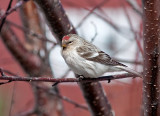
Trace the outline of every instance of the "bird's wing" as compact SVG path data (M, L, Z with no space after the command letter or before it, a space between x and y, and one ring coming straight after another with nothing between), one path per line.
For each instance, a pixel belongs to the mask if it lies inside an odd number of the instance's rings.
M105 65L118 66L116 65L122 66L126 66L114 60L108 55L104 52L102 51L101 51L94 46L89 46L89 45L87 46L83 46L79 47L76 49L79 55L85 59L88 60L100 63Z

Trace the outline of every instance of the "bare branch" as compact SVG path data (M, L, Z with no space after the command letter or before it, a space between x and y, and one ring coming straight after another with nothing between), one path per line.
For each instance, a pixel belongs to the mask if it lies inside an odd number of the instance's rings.
M61 44L61 40L63 36L72 33L72 34L77 32L76 31L72 24L69 21L59 0L33 0L41 7L45 14L47 20L49 24L52 31L56 37L56 38L59 42L59 44ZM98 114L104 115L113 116L111 106L109 103L109 102L99 82L93 82L97 84L96 85L94 84L93 86L92 82L86 83L85 84L81 82L79 85L80 85L83 92L85 98L89 106L91 113L95 116L100 115ZM92 102L91 99L96 99L98 95L100 97L103 99L98 99L96 100L96 104L93 104L93 100ZM100 110L103 109L103 111Z
M3 26L4 22L5 24L6 17L2 19L0 26L0 33ZM8 7L6 11L7 13L11 7L13 0L10 0Z
M42 41L51 43L55 45L56 44L58 44L53 41L48 39L44 36L41 34L36 33L33 31L29 29L14 23L8 20L6 20L6 23L10 24L12 26L17 27L15 28L19 29L27 34L31 35L32 36L37 38L35 39L38 39Z
M65 96L63 96L54 92L55 91L50 91L49 88L45 88L41 86L37 86L37 88L39 88L45 91L46 92L47 92L65 101L74 105L74 106L88 111L88 108L87 107L77 103L77 102L74 101L70 99Z
M37 81L41 82L39 81L44 82L56 82L60 83L69 82L91 82L104 81L108 80L108 81L116 79L119 79L131 77L137 77L137 76L132 74L126 73L122 74L116 75L107 76L104 76L96 78L64 78L60 79L62 78L58 79L60 78L43 77L29 77L13 76L9 76L3 75L5 76L0 76L0 80L4 80L17 81L24 81L28 82Z
M15 91L16 87L16 83L14 83L12 90L12 95L10 104L9 115L11 115L14 102Z
M61 44L61 40L63 36L71 33L76 33L76 31L66 15L66 13L65 13L60 1L58 0L34 0L41 8L43 10L44 14L45 15L48 22L50 28L59 43Z
M59 94L54 91L50 91L50 89L46 87L37 85L34 86L38 88L39 88L45 91L45 92L49 92L48 93L53 95L65 101L74 105L75 105L75 107L81 108L85 110L87 110L89 109L85 106L81 105L70 99L65 96L63 96ZM6 76L4 74L4 72L12 75L17 76L17 75L7 70L6 70L0 68L0 72L2 76ZM21 113L19 114L20 116L29 114L33 114L34 112L34 110L29 110L31 111ZM70 69L66 72L67 74L70 70ZM10 82L12 82L11 80Z
M93 36L90 42L92 43L95 39L97 35L97 29L96 25L92 22L91 22L94 27L95 31L95 35Z
M4 72L0 67L0 74L3 76L5 76ZM5 82L0 82L0 85L6 84L11 82L12 81L9 81Z
M143 56L143 50L142 46L140 42L140 37L139 39L137 34L139 34L135 31L130 18L126 8L124 4L123 6L122 4L124 12L128 20L131 30L134 35L135 40L140 51L142 56Z
M136 14L140 14L138 15L142 16L142 9L138 6L137 1L133 0L126 0L126 1L133 9L134 10L138 13Z
M142 61L138 61L126 60L128 59L124 60L126 59L113 58L114 59L117 61L121 62L128 63L136 65L142 65L144 63Z
M108 24L117 32L118 32L118 34L126 38L126 36L128 40L129 39L126 35L125 36L121 29L120 27L119 27L113 22L109 19L103 16L98 13L93 11L93 14ZM87 8L83 8L85 9L90 11L91 10ZM123 28L123 30L124 30L124 29Z
M144 116L160 116L160 74L160 32L160 1L158 0L151 0L153 1L147 0L142 0L144 6L143 7L143 18L144 24L143 22L144 30L143 29L144 37L144 75L143 92L144 114Z
M15 34L13 30L11 29L9 24L6 23L3 28L1 33L2 39L7 47L8 47L12 54L19 62L28 75L39 76L45 75L50 76L52 75L51 69L48 63L44 61L38 54L34 54L34 52L33 51L29 51L25 45L18 41L19 39ZM35 94L35 105L33 111L35 110L37 111L32 113L39 115L45 115L47 116L51 111L52 113L52 115L62 116L63 112L63 107L61 104L61 100L53 96L49 95L41 90L40 89L38 90L34 89L35 87L34 83L31 83ZM41 104L40 100L41 101L45 101L43 100L47 100L48 102ZM32 7L28 5L28 7L29 7L31 8ZM58 93L58 88L56 92ZM32 30L32 26L30 29ZM54 87L54 89L56 88L58 87ZM32 12L35 11L34 9ZM35 28L35 25L31 25L34 26ZM28 18L27 18L28 20L30 19ZM52 105L49 104L53 103L52 104ZM58 107L61 106L61 108ZM43 110L43 111L41 110L42 108ZM38 25L37 22L36 24ZM38 47L37 45L36 47Z
M93 8L90 10L89 11L89 12L80 22L76 27L77 28L79 28L88 17L97 9L106 3L108 0L104 0L101 2Z
M10 14L15 11L21 6L28 1L30 0L22 0L18 2L17 2L15 6L11 8L2 15L0 16L0 20L4 19L5 18Z
M9 25L5 23L5 25L4 25L1 33L0 34L5 44L14 56L16 58L19 60L20 64L22 64L23 68L24 69L30 72L31 75L36 75L40 73L39 66L42 65L42 61L41 60L38 56L33 54L27 50L24 46L24 45L17 40L19 40L17 36L14 32L10 27Z

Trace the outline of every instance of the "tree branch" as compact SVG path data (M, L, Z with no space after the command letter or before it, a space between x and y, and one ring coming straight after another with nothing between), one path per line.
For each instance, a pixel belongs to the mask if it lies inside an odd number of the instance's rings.
M28 1L30 0L22 0L18 2L17 2L15 6L6 11L3 15L0 16L0 20L4 19L5 18L10 14L15 11L21 6Z
M138 13L141 17L142 15L142 10L138 5L137 1L131 0L126 0L126 1L132 8L136 13L137 11L137 15Z
M110 83L110 80L119 79L131 77L135 77L137 76L132 74L126 73L117 75L104 76L96 78L62 78L58 79L60 78L45 77L29 77L13 76L8 76L4 75L0 76L0 80L4 80L15 81L24 81L28 82L37 81L41 82L39 81L44 82L56 82L60 83L69 82L91 82L104 81L108 80Z
M7 20L6 19L6 23L7 23L12 26L13 26L27 34L31 36L35 37L35 39L39 39L41 41L48 42L53 44L56 45L57 43L51 40L47 39L44 35L37 33L31 29L21 26L11 21Z
M51 89L40 86L36 86L36 87L41 89L45 91L45 92L49 92L48 93L53 95L69 103L74 105L74 106L85 110L88 111L88 107L85 106L77 103L74 101L70 99L65 96L63 96L54 92L55 91L51 91L49 90Z
M3 26L4 22L5 24L6 17L4 17L1 22L0 27L0 33L1 31L1 30ZM8 11L11 7L13 0L10 0L8 7L6 11L7 13Z
M76 29L80 27L84 22L94 11L102 6L107 2L108 2L108 0L104 0L102 1L97 5L90 10L89 10L88 14L84 17L83 18L76 27Z
M8 48L12 54L17 60L20 64L21 66L28 75L37 76L45 76L43 75L51 76L52 74L51 68L50 67L48 63L44 61L44 59L39 55L34 52L32 48L30 52L29 50L26 46L22 44L19 40L19 38L15 35L14 31L10 28L10 25L6 23L3 28L2 31L2 33L0 33L5 44ZM43 115L47 116L51 113L53 114L51 115L63 116L63 107L61 103L61 99L59 99L39 89L37 90L35 87L34 83L32 83L32 87L35 94L35 105L33 110L31 111L36 111L32 113L39 115ZM37 26L34 25L40 25L36 23L35 22L33 26L33 23L30 29L32 30L33 27L37 27ZM29 14L27 15L32 15L33 11L37 10L34 6L34 10L30 12L28 12ZM57 87L53 87L52 90L55 90L58 94L58 90ZM25 4L25 6L30 8L31 10L31 4ZM42 104L41 103L40 101L49 101ZM21 3L25 1L20 1L16 4ZM30 21L30 19L28 16L27 21ZM40 46L36 44L36 48ZM46 58L45 60L47 61L48 59ZM39 20L39 17L36 19ZM61 106L61 108L58 107ZM35 14L34 16L36 17ZM43 108L43 112L42 110ZM50 105L51 104L53 105Z
M144 37L144 76L143 91L144 97L143 95L144 111L144 116L160 116L160 35L160 1L158 0L151 0L153 1L147 0L142 0L143 4L143 21L144 31L143 29Z
M33 54L27 50L24 46L24 45L17 40L19 40L17 36L14 32L10 27L9 25L5 23L3 27L1 34L0 32L0 36L1 36L3 41L8 49L10 50L13 55L19 62L25 71L29 72L30 75L36 75L40 73L39 67L42 67L39 65L43 65L44 66L41 60L38 56Z
M45 15L51 30L54 34L54 35L59 43L61 44L61 40L63 36L71 33L76 33L76 31L73 26L70 22L66 14L67 13L65 13L60 1L58 0L34 0L41 8L43 10L44 14Z

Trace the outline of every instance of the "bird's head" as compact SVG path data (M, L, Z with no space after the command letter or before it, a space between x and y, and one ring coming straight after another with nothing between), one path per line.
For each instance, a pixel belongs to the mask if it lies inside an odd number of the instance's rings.
M76 46L80 44L81 42L80 41L80 37L78 35L74 34L70 34L65 36L62 38L62 45L63 49L64 49L70 46L71 47L72 46Z

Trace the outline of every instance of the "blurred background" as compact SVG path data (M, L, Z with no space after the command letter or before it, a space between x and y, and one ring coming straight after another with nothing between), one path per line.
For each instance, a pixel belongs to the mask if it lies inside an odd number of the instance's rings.
M70 21L76 29L79 35L83 37L94 44L115 59L124 64L139 72L142 72L142 65L143 61L142 52L142 27L141 0L73 0L60 0ZM101 82L103 86L107 96L111 104L113 111L116 116L139 116L141 113L142 105L142 80L139 78L128 78L126 79L113 80L109 83L105 82ZM0 85L0 116L17 116L23 112L30 111L34 107L35 103L34 91L33 90L30 83L26 82L11 82L11 83ZM41 19L40 25L42 25L44 30L42 34L49 40L54 42L55 44L45 40L45 45L47 50L49 50L48 57L49 61L48 62L51 67L54 78L62 78L75 77L72 71L68 67L65 63L61 55L61 47L57 43L56 39L52 34L49 28L45 22L45 19L43 15L39 9L38 13ZM7 48L2 39L1 35L0 44L0 68L13 73L20 76L28 76L24 70L19 62L15 58ZM26 44L25 36L25 31L16 26L24 26L24 20L21 14L25 12L21 8L7 16L7 20L14 31L18 37L20 42L28 49L35 53L40 49L38 48L30 48L30 45ZM77 83L63 83L58 85L60 95L68 98L82 105L87 106L80 89ZM90 116L90 114L87 110L78 107L62 99L63 108L66 116ZM8 6L9 0L0 0L0 6L1 12L4 12ZM40 50L37 54L41 56L45 55L44 54L44 50ZM15 0L13 0L12 7L18 2ZM52 83L47 83L51 89ZM107 73L104 75L109 75L114 73Z

